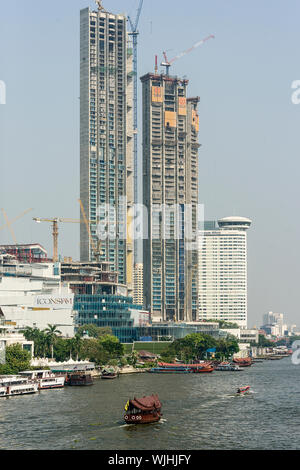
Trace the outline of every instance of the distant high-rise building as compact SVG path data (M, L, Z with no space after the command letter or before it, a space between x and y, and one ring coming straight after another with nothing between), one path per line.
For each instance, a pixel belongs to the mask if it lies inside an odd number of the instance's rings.
M263 324L265 325L276 324L274 323L281 325L282 327L283 323L283 315L282 313L278 313L268 312L268 313L263 315Z
M102 250L101 260L111 263L113 270L119 272L119 283L128 285L129 291L133 288L133 241L127 238L128 210L133 206L133 68L131 43L126 28L127 17L123 15L110 13L104 10L100 1L98 11L92 11L88 8L81 10L80 15L80 196L86 216L89 221L89 234L85 224L81 223L80 238L80 256L82 261L95 260L93 245ZM99 230L104 232L100 236L102 246L98 245Z
M252 223L250 219L239 217L229 217L218 220L218 224L205 222L204 229L199 234L199 320L205 320L212 319L225 321L235 323L242 327L247 327L247 231Z
M136 263L134 266L134 277L133 296L133 300L134 304L139 305L143 305L143 264L141 263Z
M263 324L262 328L266 327L273 327L273 331L275 331L277 335L283 336L285 333L287 329L287 325L283 323L284 321L284 315L283 313L279 313L268 312L268 313L263 315Z
M198 159L199 147L198 138L199 126L198 105L200 98L187 98L188 81L167 75L159 75L149 73L141 78L143 89L143 203L148 211L146 224L148 235L143 244L144 284L145 307L150 308L154 315L160 316L164 320L180 320L191 321L196 319L197 313L197 246L192 246L192 241L196 241L197 235L198 175Z

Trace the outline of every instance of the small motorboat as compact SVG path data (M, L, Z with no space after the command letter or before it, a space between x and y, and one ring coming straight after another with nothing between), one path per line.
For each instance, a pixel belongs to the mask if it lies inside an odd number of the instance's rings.
M118 377L119 375L118 371L112 368L108 368L110 369L104 369L101 374L101 379L114 379Z
M124 417L125 422L129 424L145 424L157 422L160 420L162 415L161 410L162 405L157 394L149 396L145 396L142 398L135 398L130 400L126 403L125 408L126 413Z
M249 392L250 390L250 386L246 386L238 388L237 393L239 395L243 395Z

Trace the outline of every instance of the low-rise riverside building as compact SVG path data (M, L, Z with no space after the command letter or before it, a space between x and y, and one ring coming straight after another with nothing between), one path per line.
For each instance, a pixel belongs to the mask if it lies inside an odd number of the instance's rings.
M28 351L33 359L34 351L34 342L26 340L23 334L12 325L7 325L3 320L0 324L0 364L5 363L5 351L7 347L16 344L20 344L24 350Z

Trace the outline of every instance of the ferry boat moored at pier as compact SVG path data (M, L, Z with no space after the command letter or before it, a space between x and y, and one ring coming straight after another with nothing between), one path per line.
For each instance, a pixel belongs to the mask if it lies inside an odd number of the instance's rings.
M28 371L20 372L20 375L26 377L30 380L38 384L38 389L41 390L57 388L63 388L65 384L65 377L62 375L58 376L49 370L37 370L33 371Z
M0 376L0 397L7 397L19 395L30 394L36 393L38 390L38 385L28 380L28 378L16 375L15 376L9 375L11 376Z

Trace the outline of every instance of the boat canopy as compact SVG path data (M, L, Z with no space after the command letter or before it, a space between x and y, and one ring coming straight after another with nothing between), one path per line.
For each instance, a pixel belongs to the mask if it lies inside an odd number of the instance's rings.
M153 395L149 396L146 396L142 398L136 398L136 396L133 400L129 400L129 404L133 407L139 409L143 411L147 411L155 409L160 409L161 407L161 403L159 399L158 395Z

